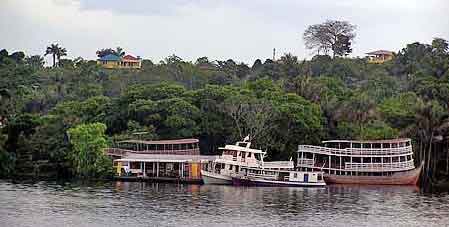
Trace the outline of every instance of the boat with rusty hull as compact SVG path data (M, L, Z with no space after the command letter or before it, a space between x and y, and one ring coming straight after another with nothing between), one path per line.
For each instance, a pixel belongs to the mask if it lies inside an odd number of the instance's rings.
M406 138L404 139L376 140L359 141L357 140L337 140L323 141L324 146L299 145L298 150L297 169L303 171L324 171L324 180L329 184L359 184L382 185L417 185L424 164L420 162L419 166L415 166L414 161L411 139Z

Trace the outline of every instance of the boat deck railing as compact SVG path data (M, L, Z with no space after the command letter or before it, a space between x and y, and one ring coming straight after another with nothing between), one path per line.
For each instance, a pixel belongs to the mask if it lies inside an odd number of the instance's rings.
M273 161L269 162L264 162L263 165L264 168L293 168L294 166L293 162L291 161Z
M412 154L412 147L408 146L395 148L343 148L345 149L331 148L318 146L308 145L298 145L298 152L307 152L319 154L331 155L336 155L359 156L372 156L374 155L385 156L392 155L390 156L399 155L403 155Z
M378 172L388 171L409 170L415 168L413 160L409 160L411 161L400 162L388 163L345 163L345 170L356 171L368 171L373 172L380 171Z
M199 155L200 153L198 148L190 149L170 150L137 150L139 151L126 149L116 148L106 148L104 152L108 155L117 156L123 156L127 154L127 153L146 154L165 154L186 155Z

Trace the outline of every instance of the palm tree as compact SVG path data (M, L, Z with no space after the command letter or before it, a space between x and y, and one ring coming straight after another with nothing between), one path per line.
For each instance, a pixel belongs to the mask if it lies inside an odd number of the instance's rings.
M67 51L66 49L59 46L59 44L55 43L47 47L46 51L44 56L51 54L53 59L53 67L56 67L56 60L57 58L59 63L59 61L61 56L65 56L67 55Z

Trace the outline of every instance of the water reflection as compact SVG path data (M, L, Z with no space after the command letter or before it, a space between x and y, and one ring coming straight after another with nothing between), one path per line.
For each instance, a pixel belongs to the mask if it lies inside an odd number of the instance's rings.
M69 183L59 184L48 182L14 184L0 181L0 226L175 226L343 226L419 226L426 225L446 226L449 222L449 196L445 194L422 194L416 187L354 186L332 186L321 188L234 187L230 186L164 184L132 182L113 182L87 185Z

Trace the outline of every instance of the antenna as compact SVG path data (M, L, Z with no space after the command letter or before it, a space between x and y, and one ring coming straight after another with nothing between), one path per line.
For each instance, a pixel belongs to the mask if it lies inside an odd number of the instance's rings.
M271 60L275 61L275 58L276 50L277 49L273 48L273 59Z

